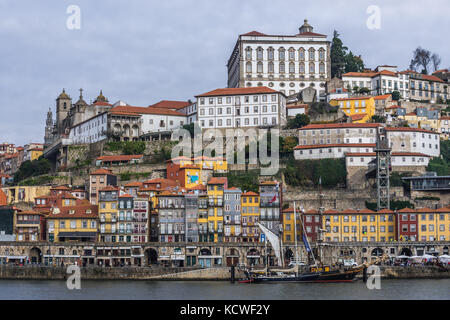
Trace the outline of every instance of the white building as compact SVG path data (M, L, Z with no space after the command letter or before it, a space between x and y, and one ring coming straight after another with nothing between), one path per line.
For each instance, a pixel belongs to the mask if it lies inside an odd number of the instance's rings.
M285 125L286 121L286 98L284 94L266 87L254 87L252 88L232 88L218 89L196 96L198 109L198 118L199 126L203 129L216 128L221 129L245 127L279 127Z
M369 154L374 152L377 140L377 135L385 136L389 143L391 150L391 154L401 157L408 157L410 154L410 160L400 161L396 163L407 162L415 162L411 157L436 157L440 155L440 146L439 133L422 129L405 127L383 127L379 124L375 123L366 123L362 124L350 123L343 123L341 124L312 124L299 129L299 145L294 150L294 157L299 160L312 159L339 158L344 158L346 153L365 154Z
M140 130L141 134L172 131L181 127L187 123L187 115L177 111L168 108L146 107L122 106L118 106L111 109L110 112L117 115L123 114L124 115L140 115Z
M397 152L391 153L391 167L401 167L428 166L430 157L424 154L420 153L402 153ZM376 153L345 153L346 163L346 167L368 167L369 163L373 163L376 159Z
M440 156L440 142L439 133L418 128L402 127L385 127L386 137L388 139L392 152L420 153L432 157L436 157Z
M409 99L410 95L409 90L409 74L405 72L397 72L397 66L390 66L384 65L382 66L378 66L374 71L360 72L350 72L342 75L342 79L344 83L344 87L352 91L356 88L360 89L365 88L369 89L371 95L378 95L390 93L394 91L399 91L402 98L405 99Z
M227 65L228 71L228 87L232 88L241 87L258 87L265 86L280 91L286 95L292 95L309 86L317 89L317 98L325 93L325 84L331 77L330 43L326 35L314 33L313 28L306 21L299 29L299 33L295 35L269 35L254 31L239 36Z
M69 136L69 140L71 144L86 144L98 142L103 140L107 138L108 120L108 112L103 112L91 118L79 123L74 126L70 128Z

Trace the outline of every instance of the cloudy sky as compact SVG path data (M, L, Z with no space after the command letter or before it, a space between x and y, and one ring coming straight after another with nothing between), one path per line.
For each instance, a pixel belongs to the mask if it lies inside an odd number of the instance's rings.
M34 1L0 0L0 96L2 100L0 118L0 142L9 142L21 145L31 142L43 142L46 113L49 107L55 108L55 99L63 88L76 101L79 94L78 89L83 87L85 101L95 100L100 88L111 103L121 99L132 105L146 106L162 99L175 100L187 100L198 94L220 87L226 87L227 81L226 63L239 34L255 30L269 34L296 34L305 17L314 28L315 32L327 34L330 40L335 29L341 33L341 39L354 53L361 54L366 65L373 68L381 64L398 65L400 69L407 69L414 49L419 45L439 54L442 59L441 69L450 67L450 48L448 44L450 0L418 1L322 1L284 0L216 0L116 1L48 0ZM81 11L81 28L77 30L67 29L67 21L70 15L66 12L69 5L78 5ZM381 29L369 29L366 23L369 16L366 8L376 4L381 10Z

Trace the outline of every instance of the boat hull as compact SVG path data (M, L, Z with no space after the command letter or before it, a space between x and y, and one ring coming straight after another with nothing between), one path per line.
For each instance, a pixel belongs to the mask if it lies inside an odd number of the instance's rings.
M246 280L240 282L244 283L265 283L269 282L278 283L282 282L299 283L326 283L349 282L354 282L356 276L362 269L354 269L356 270L340 271L334 271L314 273L309 273L301 274L297 276L251 276Z

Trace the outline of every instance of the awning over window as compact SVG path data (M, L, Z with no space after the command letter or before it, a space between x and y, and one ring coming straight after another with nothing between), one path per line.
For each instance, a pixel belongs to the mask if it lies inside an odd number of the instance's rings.
M95 232L60 232L58 235L58 237L62 237L79 238L87 238L96 237L97 233Z

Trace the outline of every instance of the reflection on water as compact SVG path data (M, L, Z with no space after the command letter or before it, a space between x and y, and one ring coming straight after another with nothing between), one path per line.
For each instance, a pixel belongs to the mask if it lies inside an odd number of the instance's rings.
M250 300L271 299L275 300L294 299L337 299L350 300L361 299L365 300L380 299L450 299L450 279L421 280L381 280L381 290L369 290L361 280L354 283L327 283L315 284L311 283L257 284L243 284L237 283L205 281L206 282L138 281L81 281L81 290L68 290L64 281L40 281L0 280L0 299L112 299L136 299L161 300L184 299L199 300L210 299L239 300L243 299Z

